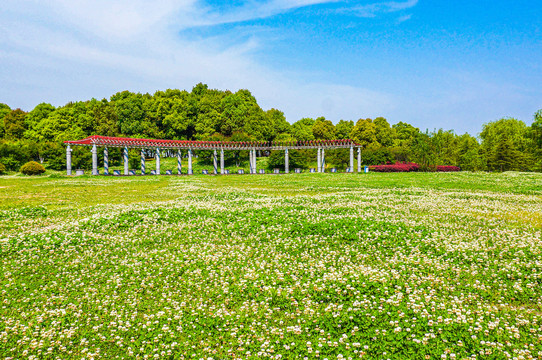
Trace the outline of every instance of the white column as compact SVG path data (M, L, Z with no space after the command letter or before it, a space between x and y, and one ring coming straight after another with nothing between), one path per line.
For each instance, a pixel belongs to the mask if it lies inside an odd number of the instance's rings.
M192 149L188 149L188 175L192 175L193 174L192 163Z
M220 174L223 175L224 173L224 149L221 149L220 152Z
M321 150L321 172L324 173L325 171L325 152L323 147Z
M97 149L96 145L93 145L92 148L91 153L92 151L92 175L98 175L98 162L97 153Z
M71 145L67 145L66 152L66 165L67 175L72 175L72 150L70 146Z
M156 162L156 175L160 175L160 148L157 148L156 151L156 158L155 156Z
M218 170L217 157L217 151L216 148L213 152L213 163L214 173L215 175L218 174Z
M129 163L128 152L128 148L126 147L124 147L123 157L124 159L124 175L129 175Z
M287 147L285 150L285 172L286 174L289 173L289 151Z
M361 173L361 148L358 147L358 167L357 165L358 169L358 173Z
M249 150L249 162L250 174L254 173L253 172L253 158L252 160L253 155L252 150Z
M317 172L320 173L321 171L321 150L319 147L317 150Z
M177 169L178 175L181 175L182 171L182 154L180 149L178 149L177 154Z
M253 173L256 174L257 174L257 156L256 149L253 149Z
M108 148L106 147L104 147L104 175L109 175L109 171L108 154Z
M145 162L146 162L145 156L145 152L144 149L141 149L141 156L140 154L141 162L141 175L145 175L146 170L146 166Z
M350 162L349 167L350 167L349 171L353 173L354 171L354 149L352 145L350 148Z

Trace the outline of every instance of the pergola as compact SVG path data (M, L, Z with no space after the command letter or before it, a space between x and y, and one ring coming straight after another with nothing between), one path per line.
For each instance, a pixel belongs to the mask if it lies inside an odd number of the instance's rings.
M333 149L346 148L350 149L350 160L348 172L354 172L354 148L358 148L358 172L361 172L360 146L352 140L322 140L289 142L285 141L271 141L265 142L259 141L237 142L209 141L166 140L158 139L147 139L116 137L110 137L94 135L84 139L73 141L66 141L67 175L72 175L71 156L71 146L87 146L92 147L92 175L98 175L98 147L104 147L104 174L109 175L108 148L123 148L124 170L124 175L129 175L128 149L134 148L141 149L141 173L145 176L145 150L149 149L155 151L156 169L155 174L160 175L160 155L162 150L177 150L177 173L181 174L181 166L182 150L188 151L188 169L187 174L192 174L192 150L213 150L213 158L214 174L224 174L224 151L233 150L249 150L250 174L257 173L256 164L257 150L283 150L285 154L285 173L289 173L289 149L317 149L317 172L324 172L325 162L325 149ZM218 169L218 152L220 152L220 169Z

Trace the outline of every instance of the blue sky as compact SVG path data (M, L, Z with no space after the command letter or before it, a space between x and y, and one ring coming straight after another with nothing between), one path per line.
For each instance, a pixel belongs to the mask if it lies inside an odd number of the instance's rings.
M274 107L284 111L290 123L305 117L324 116L333 121L383 116L393 123L405 121L423 129L454 129L458 133L479 134L483 123L509 116L531 123L534 112L542 106L542 1L484 1L399 0L395 1L255 0L247 1L147 0L4 0L0 16L0 102L29 111L41 101L60 106L70 101L108 97L118 91L152 92L169 88L189 89L200 81L214 88L235 90L245 88L250 89L264 109Z

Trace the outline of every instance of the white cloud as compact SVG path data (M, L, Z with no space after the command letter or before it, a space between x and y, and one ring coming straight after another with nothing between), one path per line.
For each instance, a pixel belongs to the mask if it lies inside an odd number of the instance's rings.
M285 111L289 121L294 121L303 116L325 115L335 120L352 117L352 113L376 113L390 103L389 96L372 91L338 84L308 83L259 64L251 54L262 45L255 36L246 41L225 46L222 37L197 40L179 36L179 31L193 26L233 22L270 16L296 8L327 2L323 0L276 0L265 2L250 2L235 13L227 14L212 13L212 9L201 6L197 0L161 0L153 2L134 0L121 0L113 2L105 0L59 0L43 3L36 0L17 1L7 0L5 16L0 14L0 45L9 59L0 70L0 78L8 79L12 87L0 89L0 100L29 109L43 100L58 105L74 100L82 100L91 97L107 97L118 91L125 90L148 92L168 88L190 88L200 81L221 89L249 88L264 108L275 107ZM24 78L30 83L34 77L36 85L29 93L30 84L18 90L16 78Z

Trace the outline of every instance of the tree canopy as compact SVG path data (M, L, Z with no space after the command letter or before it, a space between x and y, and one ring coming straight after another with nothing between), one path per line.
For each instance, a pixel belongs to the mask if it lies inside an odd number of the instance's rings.
M10 170L16 169L26 161L38 160L53 168L62 168L64 161L63 141L83 138L92 135L141 137L186 140L224 140L237 141L252 140L273 141L352 139L361 145L363 164L380 164L390 162L418 162L423 169L432 170L438 165L454 165L466 170L505 171L509 170L542 171L542 110L534 113L532 126L514 118L504 118L485 124L478 138L468 134L458 135L452 130L421 131L413 125L400 121L392 125L384 117L341 120L335 124L324 117L313 118L305 117L290 124L280 110L274 108L263 110L251 92L245 89L235 91L211 89L200 82L191 91L172 89L145 94L122 91L114 94L108 99L71 102L63 106L56 107L46 103L39 104L29 112L0 103L0 161ZM328 153L328 162L338 167L348 166L348 151L335 150ZM233 151L227 161L238 163L246 154ZM78 149L83 163L90 156L83 150ZM280 166L280 156L272 154L275 165ZM293 153L292 162L299 155L300 167L302 153Z

